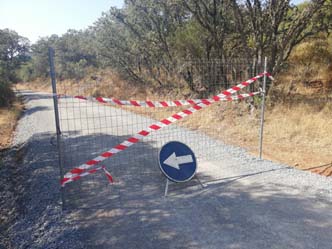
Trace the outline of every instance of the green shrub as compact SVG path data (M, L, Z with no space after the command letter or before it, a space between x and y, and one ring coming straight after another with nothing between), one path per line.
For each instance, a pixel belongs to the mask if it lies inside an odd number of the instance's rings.
M34 69L32 63L27 63L23 65L22 65L18 71L17 69L17 74L20 81L26 82L31 81L35 78L36 78L34 74Z
M10 84L6 82L2 81L0 81L0 107L6 107L11 105L15 96L11 88L10 89Z

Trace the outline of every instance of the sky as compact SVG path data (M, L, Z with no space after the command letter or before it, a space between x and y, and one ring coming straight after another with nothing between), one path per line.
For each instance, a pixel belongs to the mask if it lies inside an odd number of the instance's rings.
M91 25L100 17L102 13L108 10L112 6L120 8L123 6L123 0L0 0L0 29L8 28L16 31L18 34L27 38L33 43L35 42L41 37L49 36L53 34L62 35L69 29L74 29L79 30L84 29ZM304 0L293 0L292 2L296 4Z
M84 29L91 25L101 16L102 12L106 12L111 6L115 6L119 8L123 7L123 0L0 0L0 29L8 28L16 31L18 34L27 38L33 43L37 41L39 37L49 36L53 34L63 35L68 29L75 29L77 30Z

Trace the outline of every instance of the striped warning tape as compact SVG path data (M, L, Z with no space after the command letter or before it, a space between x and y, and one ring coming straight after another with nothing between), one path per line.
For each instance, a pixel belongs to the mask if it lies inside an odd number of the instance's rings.
M165 101L152 101L148 100L144 101L130 100L120 100L113 98L100 97L96 97L74 96L74 98L85 100L88 100L105 104L118 105L125 106L146 107L154 108L157 107L173 107L177 106L194 105L200 102L202 100L198 99L183 100Z
M72 177L71 181L75 181L80 179L82 177L95 173L100 170L103 170L107 178L110 183L113 183L113 178L111 174L107 171L105 166L104 165L99 167L98 167L94 169L88 170L83 173L80 174Z
M125 106L146 107L152 108L165 107L176 107L190 105L194 105L200 103L200 102L209 101L209 99L195 99L183 100L161 101L154 101L146 100L148 101L126 100L119 100L114 98L98 97L73 96L72 98L75 98L85 100L107 104ZM238 99L249 97L249 95L247 94L239 94L238 96L234 96ZM230 97L225 97L221 99L225 101L233 100L235 99L230 99Z
M229 89L211 98L196 104L189 108L175 114L169 117L151 125L146 129L142 130L128 139L126 140L95 158L86 162L79 166L74 168L65 174L63 178L60 183L62 187L68 183L79 179L84 176L95 173L98 170L93 170L89 173L88 169L97 164L107 159L137 143L143 138L149 135L151 132L156 131L173 123L187 116L192 114L197 111L208 106L225 98L232 98L231 95L237 92L243 88L249 85L265 75L271 78L271 75L267 73L262 73ZM253 96L253 93L248 94L252 96Z
M101 103L106 104L126 106L145 107L155 108L160 107L173 107L191 105L195 105L201 102L210 101L209 99L196 99L182 100L160 101L153 101L147 100L143 101L133 100L121 100L114 98L83 96L79 95L74 96L64 95L57 95L59 99L60 98L74 98L83 100L87 100ZM223 96L222 95L221 100L226 101L230 101L235 100L234 97L227 96ZM251 96L247 94L239 94L236 99L240 99L245 98ZM268 77L272 78L271 74L266 73Z
M233 101L239 99L243 99L249 97L254 96L261 93L262 92L256 92L252 93L246 94L241 94L236 96L228 97L221 100L229 101ZM95 173L99 170L104 169L104 171L106 170L105 169L101 167L94 169L87 171L86 171L83 173L79 174L76 176L73 175L71 180L69 181L68 182L77 180L84 176ZM207 99L206 98L205 102L208 101L212 101ZM107 176L109 177L106 172L105 172ZM70 171L73 172L75 171Z

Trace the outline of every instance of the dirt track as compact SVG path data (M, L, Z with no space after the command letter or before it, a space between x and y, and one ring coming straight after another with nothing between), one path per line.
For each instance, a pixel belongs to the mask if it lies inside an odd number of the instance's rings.
M55 148L50 142L54 134L52 99L43 94L25 92L28 110L18 125L15 144L26 143L26 151L23 160L25 194L21 204L25 207L10 230L13 248L198 248L332 248L332 215L330 211L332 206L332 179L294 169L267 161L262 161L247 154L244 150L218 143L215 153L220 154L220 160L202 161L199 166L198 177L189 183L170 186L170 194L168 198L163 197L164 179L150 159L138 159L137 165L128 166L125 175L121 175L121 169L110 169L117 177L117 184L109 186L101 173L68 188L69 210L64 213L60 213L57 163L55 155ZM139 145L142 150L153 149L148 141ZM136 173L143 168L146 177Z

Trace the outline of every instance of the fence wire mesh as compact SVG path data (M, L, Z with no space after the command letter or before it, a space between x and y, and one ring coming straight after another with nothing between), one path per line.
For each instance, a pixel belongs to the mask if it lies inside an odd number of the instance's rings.
M144 186L142 179L149 176L156 177L161 180L161 174L158 168L158 152L162 145L173 140L183 142L193 149L197 157L199 163L210 160L220 160L228 154L223 145L223 141L230 141L233 134L227 134L220 123L224 117L224 113L230 110L238 115L251 115L249 129L253 129L256 150L258 150L259 116L259 96L256 100L252 98L240 101L215 103L211 106L197 112L184 119L151 134L138 143L99 164L105 165L119 183L118 188L127 176L135 172L138 178L138 185ZM131 136L159 120L166 118L190 106L159 108L129 107L116 106L66 97L58 100L61 131L62 132L61 147L65 172L97 156L122 142ZM244 61L229 63L215 60L210 62L200 61L189 61L183 65L179 74L190 87L191 92L195 92L195 96L201 98L210 97L235 84L248 79L257 73L263 71L262 67L258 68ZM66 190L66 199L71 200L71 204L75 206L93 206L93 197L89 203L88 199L96 192L105 191L106 198L115 198L114 193L110 195L111 188L100 188L108 183L103 174L93 174L68 186L69 190ZM58 93L66 95L80 95L87 96L92 93L92 89L105 89L102 78L95 78L90 81L79 85L71 83L61 83L58 87ZM262 81L258 81L244 92L258 91ZM77 192L86 193L84 198L74 198ZM170 90L178 93L182 88ZM143 87L149 88L148 84ZM161 99L165 100L175 100L173 99ZM102 92L98 91L103 97Z

